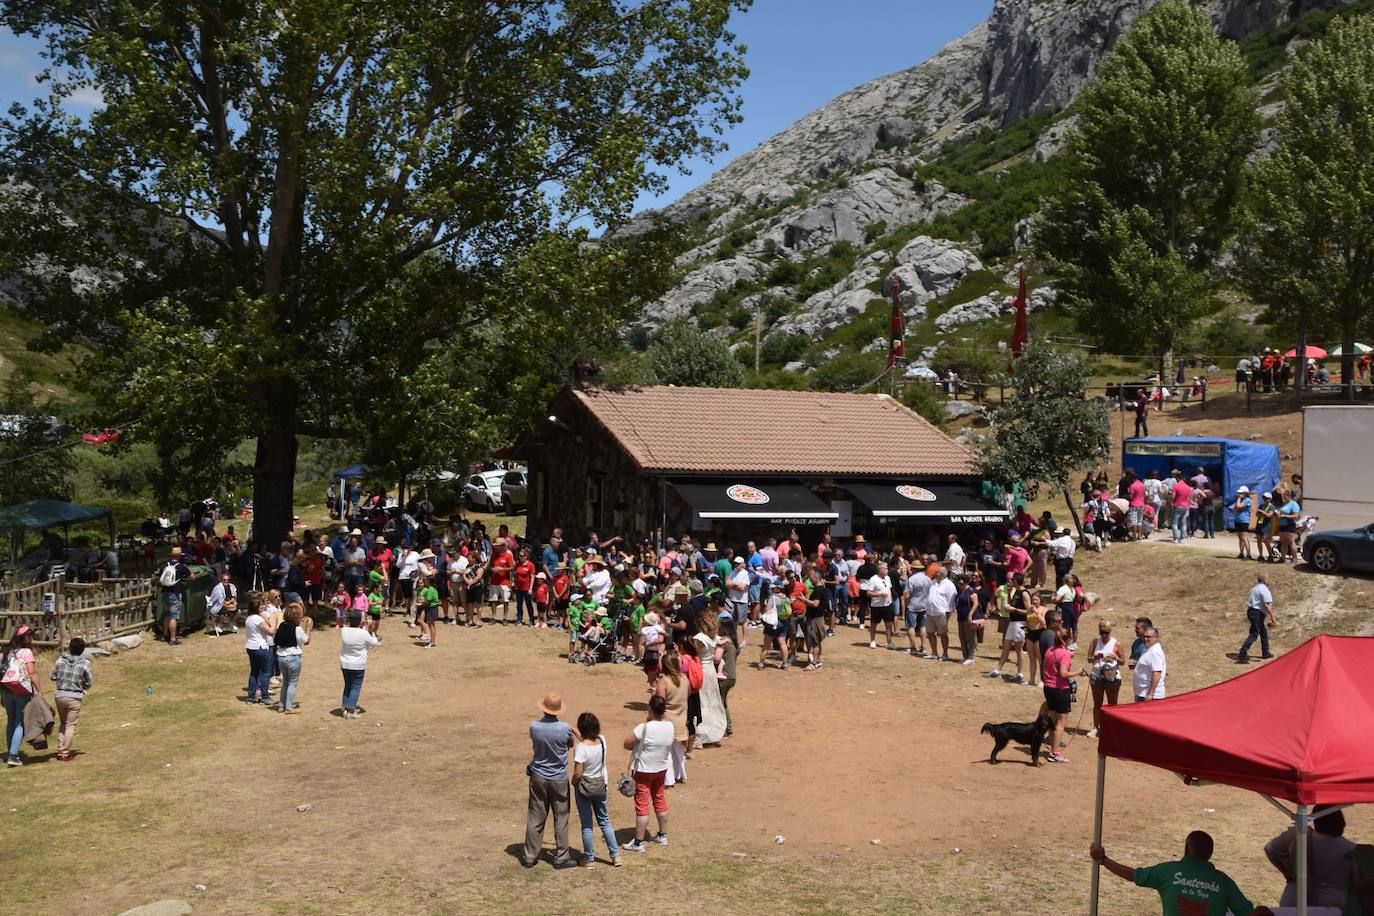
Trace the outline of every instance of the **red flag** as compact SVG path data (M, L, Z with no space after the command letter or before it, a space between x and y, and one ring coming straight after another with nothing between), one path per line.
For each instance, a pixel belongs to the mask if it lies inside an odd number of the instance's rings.
M1027 313L1027 298L1024 265L1019 269L1019 283L1018 292L1015 302L1015 324L1010 345L1013 358L1019 357L1028 340Z
M901 288L901 281L895 276L891 278L892 313L890 327L890 348L886 366L889 370L900 361L905 363L904 338L904 318L900 300Z

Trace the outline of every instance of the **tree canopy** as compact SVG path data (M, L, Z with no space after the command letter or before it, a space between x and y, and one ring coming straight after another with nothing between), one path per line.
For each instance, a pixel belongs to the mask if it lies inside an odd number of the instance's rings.
M1111 440L1107 409L1102 402L1085 399L1088 371L1087 361L1078 353L1058 351L1041 342L1031 341L1015 361L1010 374L1011 399L990 414L991 433L982 451L983 474L990 480L1008 489L1019 484L1026 499L1036 499L1041 485L1049 485L1053 492L1064 492L1067 500L1070 481L1077 472L1110 457Z
M20 308L46 321L49 348L80 342L98 355L84 365L82 381L110 410L133 418L169 459L212 479L234 444L255 439L254 492L258 536L273 538L289 526L297 436L370 436L371 451L397 441L392 422L440 432L502 422L511 402L485 394L493 383L541 389L535 376L563 369L522 355L558 356L587 345L635 295L654 296L669 272L624 267L665 263L662 241L653 234L590 246L584 226L622 221L641 190L665 187L661 169L720 149L719 128L738 118L737 88L746 71L727 20L749 0L487 0L478 3L285 0L179 3L4 0L0 25L46 41L51 93L0 121L0 167L14 182L0 200L0 262L14 269ZM496 379L461 374L462 388L437 383L461 358L496 341L507 361ZM78 89L100 92L104 103L86 120L69 117L61 100ZM573 276L595 276L594 288L569 289L546 274L585 262Z
M665 324L644 358L649 383L696 387L743 387L745 383L744 368L721 340L701 330L684 318L677 318Z
M1256 298L1270 305L1265 320L1289 328L1296 321L1301 339L1313 334L1339 338L1344 355L1341 375L1351 396L1357 334L1374 333L1374 129L1374 16L1361 16L1337 21L1326 36L1303 49L1281 80L1287 103L1278 121L1278 147L1252 166L1251 197L1238 264L1238 277Z
M1069 138L1066 188L1052 201L1037 231L1038 244L1060 272L1062 299L1076 312L1081 328L1096 341L1116 352L1155 353L1167 360L1178 334L1214 305L1212 267L1234 229L1234 214L1241 195L1244 162L1259 136L1257 101L1245 63L1234 44L1215 35L1206 13L1178 0L1167 0L1141 16L1102 63L1097 74L1075 102L1079 118Z

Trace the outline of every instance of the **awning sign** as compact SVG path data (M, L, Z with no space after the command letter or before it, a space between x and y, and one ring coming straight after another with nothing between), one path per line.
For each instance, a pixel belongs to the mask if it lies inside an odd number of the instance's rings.
M768 494L759 488L745 484L733 484L726 489L726 494L728 498L742 504L754 506L764 505L770 502L770 498Z
M907 499L920 502L933 502L937 499L936 495L923 487L912 485L900 485L894 488L898 494Z
M1214 442L1183 443L1173 442L1126 441L1124 454L1131 455L1171 456L1187 457L1220 458L1222 454L1222 444Z

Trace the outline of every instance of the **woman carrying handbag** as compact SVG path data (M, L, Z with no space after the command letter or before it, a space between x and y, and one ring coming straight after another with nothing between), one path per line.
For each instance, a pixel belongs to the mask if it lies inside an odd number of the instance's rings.
M664 719L667 707L664 697L656 694L650 697L648 715L645 722L637 726L623 744L625 749L633 751L631 766L635 787L634 795L636 819L635 838L623 848L629 851L641 853L646 850L645 837L647 831L651 801L657 817L658 831L652 841L662 846L668 845L667 826L669 812L664 784L664 780L669 764L669 755L676 742L676 733L673 723Z
M601 737L599 720L592 712L584 712L577 719L577 729L580 739L574 751L574 766L571 777L581 826L584 854L583 866L589 868L595 864L593 824L599 825L608 849L612 866L618 867L622 864L615 835L607 809L608 791L605 740Z

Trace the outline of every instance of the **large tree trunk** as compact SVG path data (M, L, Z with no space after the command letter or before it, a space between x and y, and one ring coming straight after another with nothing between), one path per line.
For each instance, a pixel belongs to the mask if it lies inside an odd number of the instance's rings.
M1066 485L1063 489L1064 497L1074 523L1080 543L1082 542L1083 536L1083 531L1079 515L1073 502L1070 496L1069 490Z
M1355 342L1355 322L1353 318L1347 318L1343 323L1341 349L1342 347L1341 366L1343 393L1346 401L1351 402L1355 401L1355 369L1356 355L1354 346Z
M257 437L254 479L253 537L259 542L275 546L292 531L295 474L298 449L296 429L296 402L293 393L276 392L281 398L269 404L267 424Z

